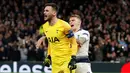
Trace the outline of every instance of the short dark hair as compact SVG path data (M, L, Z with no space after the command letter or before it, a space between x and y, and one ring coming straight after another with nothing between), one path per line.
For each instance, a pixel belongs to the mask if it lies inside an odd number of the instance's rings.
M57 13L58 11L58 6L54 3L47 3L46 2L45 7L47 6L51 6Z

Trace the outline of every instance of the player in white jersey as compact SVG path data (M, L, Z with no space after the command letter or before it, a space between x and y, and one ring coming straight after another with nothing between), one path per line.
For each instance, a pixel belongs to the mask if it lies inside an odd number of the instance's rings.
M69 19L69 23L71 26L75 36L77 40L78 46L78 51L76 56L77 60L77 64L76 73L92 73L91 66L88 56L89 46L90 36L89 32L83 29L81 29L81 17L79 15L75 14L73 15L71 15Z

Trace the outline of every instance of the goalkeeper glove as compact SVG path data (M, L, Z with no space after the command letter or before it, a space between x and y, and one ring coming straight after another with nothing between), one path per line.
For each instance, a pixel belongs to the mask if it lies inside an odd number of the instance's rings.
M43 64L45 64L43 65L49 67L51 63L51 56L49 54L45 59Z
M72 70L77 68L76 63L76 56L71 56L71 59L68 66L69 69Z

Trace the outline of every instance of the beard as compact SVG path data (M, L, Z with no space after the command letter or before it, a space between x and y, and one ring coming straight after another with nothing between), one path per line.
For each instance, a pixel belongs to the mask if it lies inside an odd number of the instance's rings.
M44 20L46 21L50 21L51 20L53 16L51 15L46 16L48 15L44 16Z

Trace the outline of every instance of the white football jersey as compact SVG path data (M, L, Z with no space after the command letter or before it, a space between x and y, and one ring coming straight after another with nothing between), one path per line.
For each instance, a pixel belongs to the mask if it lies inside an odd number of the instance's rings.
M76 38L76 39L80 40L80 38L84 38L85 40L85 42L81 45L80 46L82 47L78 48L77 56L88 56L89 46L90 37L90 33L88 31L81 29L80 30L74 33L74 34Z

